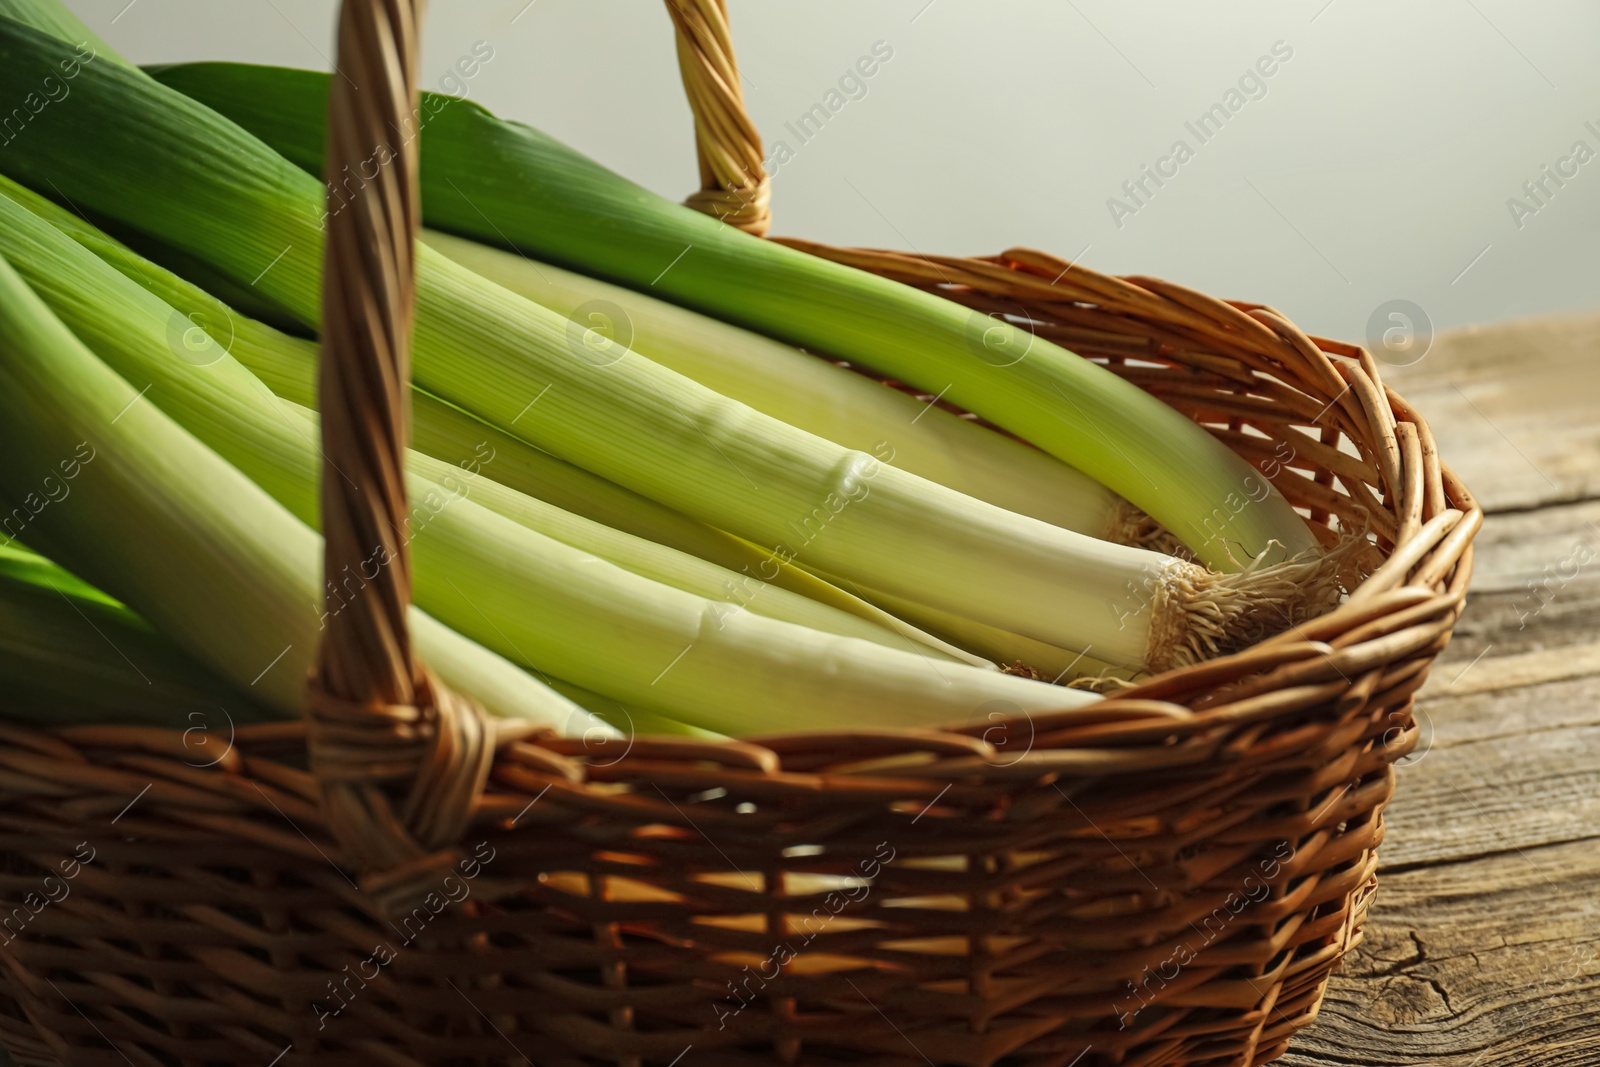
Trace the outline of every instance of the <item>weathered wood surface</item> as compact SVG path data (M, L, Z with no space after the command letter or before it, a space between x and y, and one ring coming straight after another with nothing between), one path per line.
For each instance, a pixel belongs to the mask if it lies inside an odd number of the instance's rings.
M1600 1064L1600 316L1510 323L1441 335L1422 362L1386 372L1386 379L1430 419L1444 456L1490 513L1479 537L1473 590L1457 635L1418 698L1425 742L1402 769L1381 855L1380 884L1363 945L1335 978L1318 1021L1279 1062L1285 1066L1594 1067Z

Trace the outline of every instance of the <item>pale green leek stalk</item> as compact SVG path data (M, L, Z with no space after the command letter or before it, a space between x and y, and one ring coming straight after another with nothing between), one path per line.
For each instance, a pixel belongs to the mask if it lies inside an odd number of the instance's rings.
M823 630L904 647L910 641L943 656L985 667L989 664L931 636L878 607L760 549L582 470L420 391L414 394L414 443L423 455L476 471L492 456L493 476L479 502L536 529L640 573L696 593ZM170 308L167 346L196 366L207 366L227 355L235 357L279 397L309 408L314 403L316 346L238 314L210 294L139 255L63 208L1 176L0 193L98 256ZM71 327L101 338L98 349L104 359L124 350L129 339L120 328L103 331L104 317L88 313L101 292L93 284L78 290L83 299L67 299L57 292L63 279L78 276L64 265L61 247L38 241L9 248L16 265L26 270L38 261L37 283L65 309ZM713 570L613 536L616 529L719 565ZM316 525L309 498L302 494L285 501L303 521ZM271 470L245 470L272 488L286 483ZM870 627L835 618L834 609L868 621ZM796 601L798 596L830 607L821 612ZM530 506L543 513L548 523L530 522ZM251 454L233 457L235 464L251 468ZM302 438L315 437L314 427L298 430ZM433 478L460 474L434 468ZM498 491L502 486L517 491L510 497ZM556 508L536 508L538 500Z
M176 726L227 739L233 726L277 718L242 689L231 685L159 634L129 609L42 557L14 545L0 546L0 684L7 718L44 726L87 723ZM196 738L196 762L206 759ZM70 490L58 502L70 500Z
M888 594L870 590L861 590L861 595L949 642L1010 667L1019 664L1034 671L1053 684L1063 684L1080 679L1108 677L1131 681L1143 675L1126 667L1107 663L1084 652L1053 646Z
M746 599L738 596L737 575L704 560L598 523L502 486L492 478L495 457L491 454L463 468L412 450L406 461L411 490L418 500L439 493L440 507L449 507L454 500L469 501L518 525L654 581L707 599L715 620L743 609L825 633L867 641L891 648L912 650L935 659L990 669L995 665L930 637L922 648L904 636L859 617L778 587L757 585ZM297 476L262 465L251 442L234 439L217 443L220 454L236 454L239 469L268 483L308 480L314 457L308 450L304 455L305 469ZM320 432L317 413L283 399L280 407L301 426L304 437L315 439ZM431 514L418 514L414 536L424 537L423 526ZM419 560L432 560L431 543L423 540ZM439 570L454 571L450 558L438 556Z
M1115 490L1184 541L1204 562L1221 570L1240 570L1251 560L1321 553L1307 525L1254 468L1186 418L1119 377L998 317L988 317L934 295L749 235L643 189L526 125L498 119L474 103L423 93L422 208L426 225L494 244L510 244L529 254L632 287L910 384L1014 433ZM315 176L322 177L328 74L209 63L159 69L156 77L228 116ZM363 178L348 170L332 188L337 205Z
M24 528L8 530L142 615L152 626L282 715L298 716L319 633L320 539L243 475L211 452L91 353L52 313L6 261L0 257L0 441L7 461L0 465L0 497L28 511ZM593 718L507 662L413 609L410 621L419 652L448 685L474 696L494 714L539 722L577 734L599 727ZM32 503L63 481L71 494L40 504Z
M1078 705L1082 695L983 669L780 622L651 581L512 521L413 471L408 477L413 507L406 531L412 552L414 596L440 619L515 661L624 702L658 709L681 721L729 733L878 722L914 726L965 719L976 708L994 704L1027 712ZM304 413L276 399L229 355L197 368L164 343L161 332L176 313L42 221L0 197L0 243L20 256L43 290L101 347L150 384L138 411L156 405L185 420L307 515L314 495L314 434ZM334 575L326 608L334 613L363 588L359 576Z
M728 735L690 725L639 704L628 704L552 677L546 681L553 688L613 727L622 736L615 738L598 736L586 739L588 754L594 762L602 764L614 761L627 754L634 739L643 735L680 736L710 741L728 740Z
M1303 601L1302 589L1285 577L1262 598L1256 573L1228 583L1168 556L1093 540L974 500L770 419L631 353L601 368L567 348L566 320L463 269L425 247L418 249L415 378L423 387L582 467L800 562L1045 642L1071 647L1093 645L1109 660L1161 668L1251 641L1283 625L1278 613ZM57 109L9 145L0 167L40 188L48 184L82 207L106 213L257 285L313 329L318 323L324 193L320 185L225 119L136 72L111 64L90 63L73 80L73 106ZM0 95L23 92L72 54L70 49L14 22L0 19ZM1127 396L1114 389L1098 399L1125 417Z
M428 232L423 240L462 266L569 319L569 330L599 362L608 362L629 348L736 401L842 446L864 452L886 451L893 466L1005 509L1107 540L1128 524L1127 505L1110 490L1045 453L871 379L762 336L661 300L494 247L442 233Z

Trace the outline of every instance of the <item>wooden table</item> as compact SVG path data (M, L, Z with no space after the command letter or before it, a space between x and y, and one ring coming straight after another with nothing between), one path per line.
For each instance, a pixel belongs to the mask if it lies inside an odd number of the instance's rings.
M1317 1023L1298 1038L1283 1067L1350 1065L1469 1067L1600 1066L1600 316L1512 322L1439 336L1423 360L1384 375L1431 422L1445 460L1475 493L1486 512L1468 606L1454 638L1418 699L1425 740L1402 767L1380 854L1379 886L1362 945L1334 979Z

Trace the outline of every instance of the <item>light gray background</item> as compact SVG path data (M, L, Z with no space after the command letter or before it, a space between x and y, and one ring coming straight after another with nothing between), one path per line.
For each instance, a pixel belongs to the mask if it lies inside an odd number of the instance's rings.
M796 151L775 181L775 231L834 242L970 255L1030 244L1113 273L1152 273L1223 296L1271 303L1315 333L1360 340L1375 309L1394 298L1415 301L1440 327L1529 314L1600 309L1600 63L1600 4L1589 0L1232 0L1136 3L1107 0L806 0L728 0L748 104L769 145L783 139ZM535 124L654 190L678 199L696 184L691 120L676 73L671 24L658 0L433 0L426 29L424 68L430 86L480 39L495 56L467 86L468 95L500 113ZM68 5L114 46L139 63L224 58L328 69L336 4L322 0L71 0ZM881 39L894 55L807 145L785 130ZM1186 128L1280 40L1294 56L1203 146ZM1182 137L1196 155L1119 229L1106 202ZM1598 154L1518 228L1506 203L1581 140Z

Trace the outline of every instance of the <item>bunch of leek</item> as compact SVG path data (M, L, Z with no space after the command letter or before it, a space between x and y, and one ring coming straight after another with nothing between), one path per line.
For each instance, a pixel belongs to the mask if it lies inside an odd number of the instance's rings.
M1071 702L1068 696L933 650L915 650L905 638L855 616L779 589L768 590L745 610L696 594L717 591L720 583L701 560L573 516L481 477L450 489L451 466L413 453L410 491L417 504L409 534L417 602L452 628L529 669L567 680L607 696L727 732L751 721L783 723L809 710L810 721L844 725L871 713L890 723L963 718L989 701L1037 711ZM187 450L214 449L208 460L250 477L301 521L315 521L316 425L306 412L276 397L226 352L199 370L164 342L176 312L8 198L0 200L0 250L108 365L96 365L102 378L143 382L121 426L138 410L170 417L195 438L165 445L170 463ZM361 575L331 575L321 612L341 611L345 598L361 594ZM74 545L58 553L49 541L46 549L69 566L80 560ZM152 591L136 589L124 598L144 610ZM116 594L125 576L106 574L99 584ZM98 449L120 455L116 440ZM79 509L65 509L62 525Z
M1108 661L1160 670L1261 636L1304 600L1296 583L1306 572L1222 574L1150 552L1109 544L983 503L761 414L629 350L603 367L575 355L567 345L567 320L424 249L419 257L415 378L425 389L578 466L804 565L1051 645L1094 649ZM85 66L75 83L74 106L12 146L4 166L12 176L137 227L261 289L312 329L317 323L323 190L260 141L207 108L121 64ZM1231 492L1236 456L1204 477L1184 473L1198 455L1222 450L1207 434L1132 387L1069 354L1038 351L1018 365L1055 366L1094 408L1131 448L1162 444L1169 461L1159 477L1183 483L1180 495L1205 487ZM59 62L66 46L15 23L0 25L0 91ZM932 352L947 342L914 309L924 298L945 314L946 303L895 285L896 295L874 313L903 323L898 344L917 338ZM1238 516L1243 523L1265 521L1280 508L1293 524L1295 547L1313 538L1281 498L1270 497ZM1063 406L1030 388L1017 409L1045 407L1064 426ZM1073 444L1083 469L1106 468L1080 438ZM131 183L120 176L159 169L162 183ZM861 274L848 279L864 292L886 284Z
M751 237L644 191L538 133L466 103L432 100L423 151L424 246L418 249L412 450L406 455L417 640L430 665L497 714L530 717L576 734L611 729L739 734L795 728L939 724L994 713L1062 710L1096 698L1035 679L1139 675L1236 649L1330 605L1340 591L1308 525L1271 490L1243 510L1218 507L1262 479L1202 429L1094 364L934 296ZM160 642L197 700L222 688L270 714L294 714L321 623L366 587L359 572L317 576L320 460L314 384L324 223L360 179L319 185L327 77L216 63L141 72L94 39L54 0L0 0L0 96L75 62L71 107L55 109L0 153L0 438L18 459L0 474L0 504L24 503L34 471L79 442L95 449L72 506L29 512L20 539L80 575L128 641ZM1187 544L1199 563L1119 542L1154 519ZM0 670L48 672L5 644L7 589L0 565ZM957 416L934 400L951 401L1009 434ZM898 378L923 398L883 385L876 377ZM115 521L121 542L97 549Z

